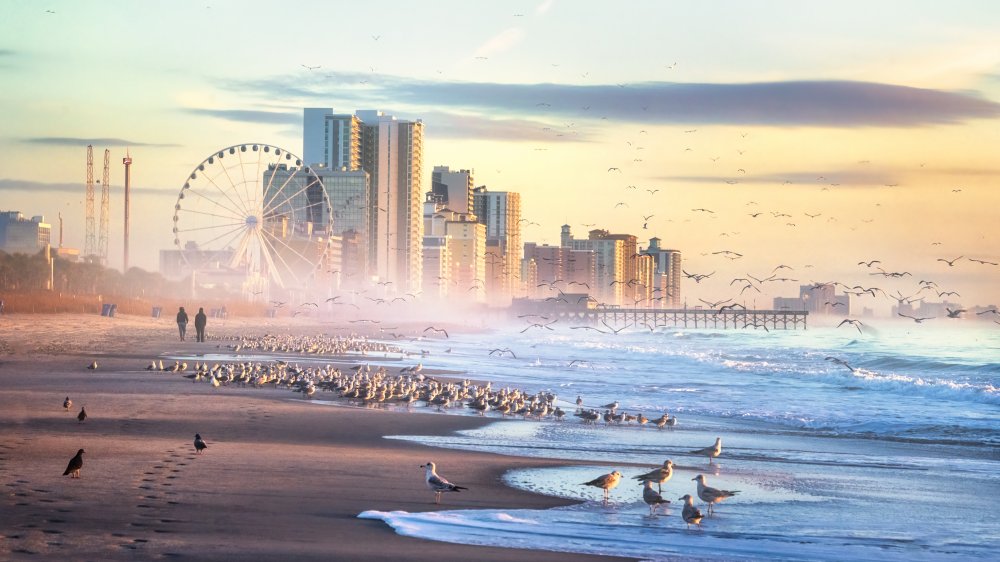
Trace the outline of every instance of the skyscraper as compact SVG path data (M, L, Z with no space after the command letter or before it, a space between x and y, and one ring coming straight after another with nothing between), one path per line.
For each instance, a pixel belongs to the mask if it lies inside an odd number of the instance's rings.
M653 296L657 301L660 308L680 308L681 300L681 252L677 250L661 248L660 243L660 238L654 237L649 240L649 245L642 253L653 257L654 283L659 289Z
M486 226L487 262L487 292L494 301L508 301L512 295L520 286L520 272L523 249L521 230L521 201L520 194L515 192L489 192L483 187L473 191L473 211L478 221Z
M434 166L432 173L432 195L451 210L460 213L468 214L473 212L473 173L469 170L461 170L453 171L447 166Z
M363 170L369 174L369 270L382 281L390 281L397 292L418 292L421 284L423 222L421 185L423 125L421 121L400 120L376 110L359 110L354 115L334 114L332 109L308 108L304 110L303 153L306 163L332 169Z

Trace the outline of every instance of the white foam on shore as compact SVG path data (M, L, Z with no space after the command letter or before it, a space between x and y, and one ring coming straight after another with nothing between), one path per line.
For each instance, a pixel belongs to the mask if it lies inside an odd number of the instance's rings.
M825 536L821 533L809 536L768 533L742 533L729 530L724 515L706 519L701 527L688 530L678 515L680 509L675 507L669 515L652 517L645 515L645 506L629 505L606 507L590 503L546 510L469 510L416 513L401 511L365 511L357 517L383 521L401 535L461 544L634 557L650 560L668 559L755 560L763 559L837 561L848 560L877 562L939 560L943 554L940 550L927 548L912 537ZM603 519L604 525L594 525L594 518Z

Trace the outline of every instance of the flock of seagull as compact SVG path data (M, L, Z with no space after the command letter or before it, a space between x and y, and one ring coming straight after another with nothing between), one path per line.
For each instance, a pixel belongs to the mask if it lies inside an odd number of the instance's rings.
M662 466L645 473L632 477L643 486L643 500L649 507L649 515L654 517L661 506L668 508L671 501L662 496L662 486L673 477L674 465L672 460L666 459ZM709 486L705 474L699 474L691 480L696 482L695 496L705 503L708 516L714 515L714 505L738 494L740 490L725 490ZM435 504L440 504L442 494L450 492L459 492L468 488L454 484L437 473L435 463L429 462L419 467L425 469L425 481L427 486L435 495ZM620 485L623 475L617 470L580 484L601 489L603 494L602 504L607 505L610 499L610 491ZM690 525L700 525L705 516L701 510L694 505L694 496L686 493L677 499L685 501L680 516L690 530ZM721 438L717 438L712 446L690 451L691 454L707 456L710 463L722 453ZM657 490L653 490L653 484L657 485Z

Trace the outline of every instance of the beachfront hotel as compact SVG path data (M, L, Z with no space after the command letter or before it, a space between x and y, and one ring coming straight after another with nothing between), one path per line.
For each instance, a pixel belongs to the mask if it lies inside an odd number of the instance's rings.
M422 180L423 121L401 120L377 110L359 110L352 114L336 114L329 108L305 108L303 115L303 157L306 164L315 168L350 171L364 170L368 175L368 273L382 282L391 282L393 291L415 293L421 290L422 277L423 221L421 184Z

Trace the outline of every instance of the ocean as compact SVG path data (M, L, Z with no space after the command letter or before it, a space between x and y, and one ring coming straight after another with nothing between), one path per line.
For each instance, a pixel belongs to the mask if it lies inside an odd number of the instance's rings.
M994 507L1000 492L1000 326L956 322L949 326L897 324L860 334L849 327L788 331L696 330L626 330L616 335L580 330L517 327L420 341L425 368L464 371L469 378L557 394L562 407L572 414L577 396L590 408L618 400L622 411L654 418L667 411L679 419L676 428L659 430L651 426L587 424L569 414L564 421L512 420L444 437L409 435L393 436L441 447L583 461L585 465L508 472L504 480L513 487L585 502L551 510L453 510L429 513L365 512L360 517L380 519L402 534L450 542L630 556L653 560L890 560L994 559L1000 550L1000 511ZM710 486L740 492L716 507L716 513L689 531L680 516L683 494L695 495L694 476L704 473ZM676 463L673 478L663 485L663 496L674 503L651 518L634 477L671 459ZM580 484L617 468L625 476L607 506L601 505L601 490ZM709 446L721 436L723 453L713 464L689 451ZM510 348L517 357L489 355L495 348Z

